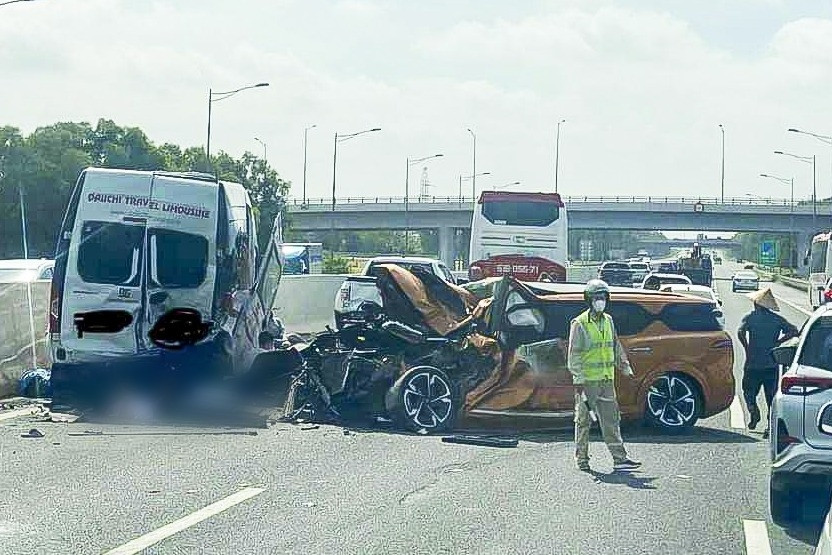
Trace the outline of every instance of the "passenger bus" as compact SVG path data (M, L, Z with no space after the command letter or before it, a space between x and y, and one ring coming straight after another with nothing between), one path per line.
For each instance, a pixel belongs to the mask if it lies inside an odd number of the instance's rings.
M809 270L809 285L808 290L809 302L813 309L824 303L825 299L823 298L825 286L832 274L832 253L830 253L830 237L832 233L827 231L815 235L812 239L808 260Z
M567 211L558 193L510 192L484 191L474 208L471 230L469 278L475 280L496 276L511 275L522 281L566 281L567 237Z

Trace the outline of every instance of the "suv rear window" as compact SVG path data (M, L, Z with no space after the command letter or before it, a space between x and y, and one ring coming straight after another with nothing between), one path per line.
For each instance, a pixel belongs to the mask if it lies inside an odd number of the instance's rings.
M78 251L78 273L85 282L94 283L133 286L138 286L140 282L141 256L144 228L141 226L110 222L94 221L83 222L81 233L81 240Z
M810 366L825 370L832 371L832 318L825 317L816 321L807 335L804 343L798 363L802 365Z
M378 262L373 264L368 268L367 275L379 277L379 272L375 269L382 264L395 264L411 272L413 269L418 267L428 273L434 273L431 265L426 263L400 262Z
M713 303L677 303L666 306L660 313L660 318L671 330L678 331L721 331L723 328L718 319L719 311Z
M203 236L166 229L150 229L151 267L151 276L156 285L167 288L194 288L202 284L206 277L208 254L208 240Z
M621 269L625 270L630 268L629 264L623 263L604 263L601 268L603 270L617 269Z

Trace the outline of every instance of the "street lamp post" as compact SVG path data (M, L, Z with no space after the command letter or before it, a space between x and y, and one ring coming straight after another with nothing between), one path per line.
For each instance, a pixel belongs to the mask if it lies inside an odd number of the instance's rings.
M25 205L25 201L22 180L18 180L18 191L20 207L22 241L24 259L28 259L28 248L27 227ZM11 146L11 140L7 139L4 144L6 154L0 158L0 181L2 181L6 175L5 168L5 161Z
M816 177L816 156L801 156L781 151L775 151L774 153L776 154L790 157L802 162L812 165L813 179L812 206L812 219L813 229L816 230L817 204Z
M562 124L566 122L566 119L562 119L557 122L556 140L555 159L555 180L554 187L555 193L558 193L559 162L559 148L560 128Z
M470 134L473 140L472 171L472 194L473 202L476 203L476 179L477 175L476 166L476 146L477 140L476 135L471 128L467 128L467 130Z
M307 172L307 146L308 142L307 138L308 134L308 131L318 126L315 124L304 128L303 147L303 183L302 202L302 206L306 207L306 194Z
M793 128L789 128L788 131L813 137L818 140L832 147L832 136L818 134L811 132L800 130ZM832 213L832 197L830 200L830 213ZM831 180L829 185L832 185L832 172L830 175ZM830 162L832 165L832 155L830 158Z
M503 189L518 185L522 184L521 183L520 181L514 181L497 186L493 187L494 191Z
M347 141L358 136L368 133L381 131L381 128L375 128L349 134L344 134L340 135L336 132L334 136L333 165L332 194L332 210L335 211L336 199L336 179L337 149L338 143Z
M404 198L406 223L405 236L404 254L408 254L409 250L409 233L410 229L409 218L409 168L414 165L439 157L443 157L442 153L432 155L416 159L406 158L406 177Z
M462 185L463 181L472 180L474 176L472 175L465 175L459 174L459 188L458 195L461 204L463 196L462 189ZM478 177L483 176L487 176L491 175L491 172L481 172L477 174Z
M721 139L722 137L721 146L721 203L724 204L725 182L725 130L723 124L718 124L721 131Z
M789 265L794 266L794 260L792 243L794 240L794 177L788 179L768 174L762 173L761 172L760 177L776 180L784 184L790 184L790 216L789 249Z
M263 148L263 159L266 163L267 165L267 146L265 142L260 139L256 137L253 139L259 143L260 143Z
M268 82L262 82L256 84L242 87L234 90L222 92L214 92L209 87L208 104L207 140L206 143L206 158L210 167L211 122L212 108L212 104L228 98L242 91L254 88L270 86Z

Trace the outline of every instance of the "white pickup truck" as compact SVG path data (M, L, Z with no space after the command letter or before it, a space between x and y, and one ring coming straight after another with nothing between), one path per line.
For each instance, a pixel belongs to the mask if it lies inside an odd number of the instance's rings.
M457 284L454 276L444 263L436 259L419 257L382 256L373 258L368 261L360 275L350 276L343 282L336 295L334 312L336 325L340 330L345 319L352 313L358 311L362 304L367 301L374 302L381 306L382 302L381 296L376 284L374 268L383 264L395 264L409 270L418 267L433 274L450 283Z

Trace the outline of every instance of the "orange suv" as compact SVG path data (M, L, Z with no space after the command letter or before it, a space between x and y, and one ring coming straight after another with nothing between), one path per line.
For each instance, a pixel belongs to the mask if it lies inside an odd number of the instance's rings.
M711 416L728 408L735 394L732 339L722 328L719 309L706 300L680 294L613 288L608 308L635 373L634 379L617 379L616 384L623 419L641 419L667 430L681 430L692 426L699 418ZM524 419L533 427L539 427L543 419L571 418L574 407L574 390L566 362L569 322L585 309L582 285L522 283L512 279L504 279L494 285L492 301L483 318L487 334L497 339L502 354L498 371L465 395L463 415L472 423L507 424L518 427Z

